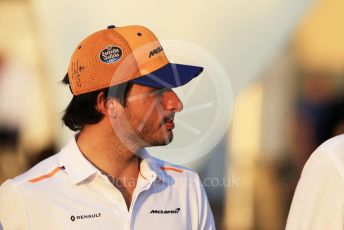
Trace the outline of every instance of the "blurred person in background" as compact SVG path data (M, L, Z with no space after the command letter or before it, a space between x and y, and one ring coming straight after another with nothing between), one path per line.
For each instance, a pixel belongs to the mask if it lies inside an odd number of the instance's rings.
M286 229L334 229L343 229L344 223L344 199L343 195L344 191L344 109L344 99L342 95L338 97L334 97L323 106L323 111L326 111L326 115L319 122L322 128L319 132L322 132L322 137L331 138L322 144L311 154L302 171L301 177L298 183L289 213Z
M21 154L21 140L23 128L27 119L27 103L26 99L27 91L27 81L30 76L22 67L20 61L10 58L6 52L0 50L0 184L9 177L19 174L26 166ZM17 110L20 106L20 111Z
M97 229L215 229L214 220L205 191L197 173L189 169L168 163L153 157L146 151L144 147L170 144L173 138L174 116L184 107L172 88L184 85L202 72L202 67L169 63L160 44L152 32L141 26L120 27L110 26L106 29L96 32L85 39L79 44L73 53L67 75L62 81L70 87L73 97L63 116L64 124L77 133L60 152L41 162L25 173L13 179L7 180L0 188L0 221L4 229Z
M16 103L20 103L21 95L21 90L17 88L21 87L24 76L16 70L16 69L6 58L4 54L0 50L0 109L0 146L1 150L8 149L6 148L15 149L18 142L18 136L19 130L21 123L23 114L16 111Z

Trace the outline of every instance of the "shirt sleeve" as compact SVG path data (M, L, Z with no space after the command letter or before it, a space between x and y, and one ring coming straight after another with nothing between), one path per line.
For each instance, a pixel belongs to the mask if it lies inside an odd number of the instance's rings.
M2 184L0 188L0 230L25 230L29 229L28 227L28 223L24 207L17 191L11 182L12 181L8 180Z
M343 229L344 224L343 220L344 216L343 208L344 204L343 196L344 192L343 171L343 167L338 159L336 159L334 155L316 151L307 162L304 168L296 189L290 210L287 222L286 230L320 230L327 229L336 230Z
M197 174L197 180L198 194L199 210L199 228L197 229L208 230L214 230L216 229L214 219L208 200L204 187L200 179Z

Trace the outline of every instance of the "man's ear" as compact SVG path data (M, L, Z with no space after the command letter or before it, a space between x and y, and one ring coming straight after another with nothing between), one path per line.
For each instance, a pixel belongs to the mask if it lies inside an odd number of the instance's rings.
M118 101L117 103L116 99L110 98L106 98L104 94L104 92L102 92L98 94L97 99L97 110L105 116L108 116L114 119L115 118L116 118L118 110Z
M107 109L107 104L106 106L107 101L107 97L106 99L104 92L100 92L97 96L97 100L96 107L97 110L104 115L108 114Z
M107 99L106 105L107 109L107 113L110 117L110 118L114 119L118 116L117 115L118 110L117 112L116 101L113 99L109 99L108 101Z

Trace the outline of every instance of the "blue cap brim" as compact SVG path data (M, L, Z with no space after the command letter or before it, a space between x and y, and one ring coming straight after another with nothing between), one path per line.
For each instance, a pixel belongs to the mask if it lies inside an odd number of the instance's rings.
M135 79L131 82L138 84L147 86L155 88L173 88L181 86L187 83L197 76L203 71L203 67L187 65L170 63L151 73Z

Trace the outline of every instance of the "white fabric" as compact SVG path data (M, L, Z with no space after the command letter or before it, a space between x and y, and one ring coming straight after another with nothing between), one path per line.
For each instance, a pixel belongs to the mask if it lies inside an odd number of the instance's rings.
M54 229L81 229L85 230L90 229L147 229L151 230L158 229L215 229L213 217L203 186L197 174L189 169L183 167L172 165L151 156L144 149L140 153L142 160L140 164L140 172L129 212L122 195L109 181L107 177L101 174L81 153L73 137L69 144L57 154L43 161L25 173L13 179L7 180L0 188L0 221L3 226L4 230L27 229L39 230ZM55 174L35 182L29 181L49 173L57 169ZM161 167L171 167L177 170L162 170ZM57 168L64 166L64 170Z
M288 218L286 230L322 230L326 229L337 230L344 228L344 134L333 138L322 144L311 156L304 167L303 171L295 192Z

